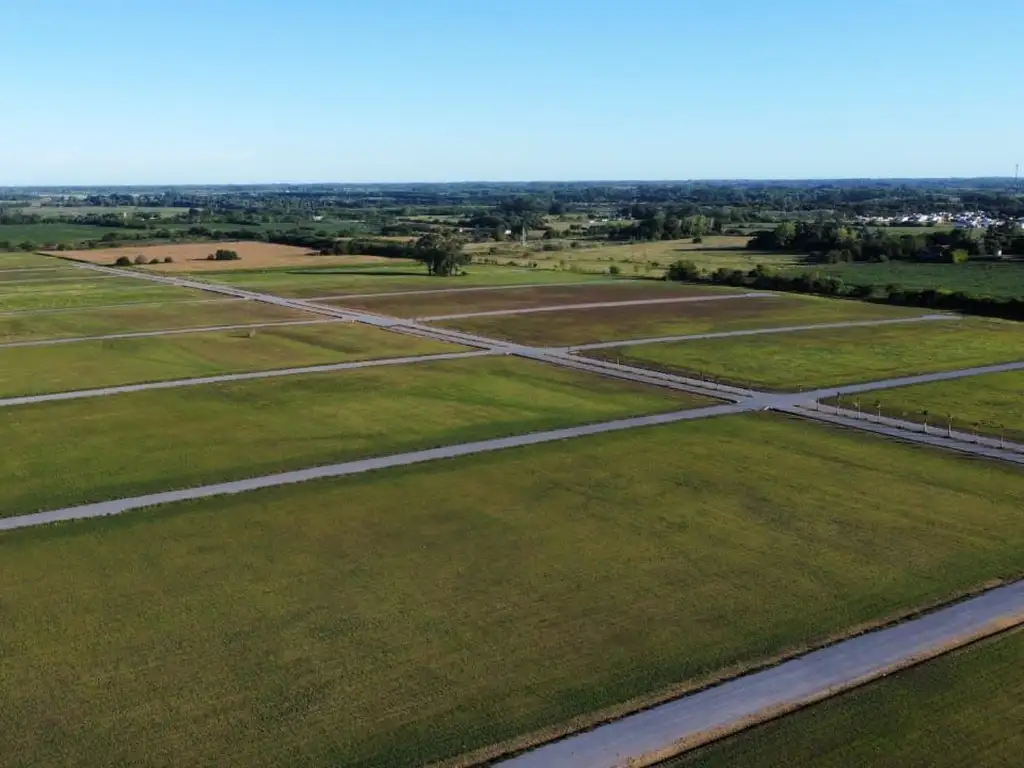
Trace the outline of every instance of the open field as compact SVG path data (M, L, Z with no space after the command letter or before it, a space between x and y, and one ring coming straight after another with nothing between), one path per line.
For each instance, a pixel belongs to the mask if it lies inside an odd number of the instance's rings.
M344 322L318 325L271 327L255 330L251 339L248 330L199 332L193 334L83 342L65 345L0 349L0 397L96 388L115 385L343 362L348 361L459 351L461 347Z
M1024 326L1009 321L966 319L880 326L807 331L782 334L639 345L591 352L592 355L676 372L702 373L731 384L792 391L1008 362L1024 361Z
M45 267L58 267L62 266L61 262L55 259L39 255L35 253L21 252L0 252L0 269L28 268Z
M792 271L799 272L813 271L836 276L851 285L875 285L883 287L891 284L903 289L940 289L950 291L961 291L975 295L1008 298L1024 296L1024 261L1009 262L973 261L958 265L897 262L892 261L885 263L865 263L809 265Z
M962 431L978 430L983 433L1019 442L1024 442L1024 371L979 376L966 379L904 387L880 391L864 398L864 408L873 413L876 401L881 404L881 414L923 423L925 410L929 415L929 422L939 430L944 429L951 423L953 428Z
M133 231L120 228L73 224L60 221L53 221L34 224L8 224L0 225L0 243L7 243L9 247L15 247L24 242L32 243L36 248L54 247L58 245L68 245L88 240L98 240L110 232L122 234Z
M47 219L52 218L56 219L90 215L128 214L130 216L134 214L156 214L163 218L168 218L187 213L189 209L181 207L125 206L101 206L93 205L71 206L52 206L32 205L21 210L25 213L39 216Z
M210 276L213 281L256 291L270 292L281 296L310 298L340 294L366 294L410 290L452 289L492 285L516 285L540 283L580 282L596 278L577 274L525 269L484 266L469 266L466 275L448 278L429 276L422 266L411 266L405 261L389 260L384 264L332 269L272 270Z
M72 753L99 763L417 765L495 742L799 647L1023 570L1024 524L1019 513L1024 474L1015 469L759 413L635 431L172 506L122 517L8 533L0 537L0 573L4 586L0 679L0 764L49 765Z
M59 283L66 280L80 279L89 275L83 274L82 270L70 267L41 268L43 267L5 269L0 266L0 291L4 288L4 283L23 284L33 283L41 286L52 282ZM32 270L36 269L39 271L26 271L26 269Z
M704 296L739 292L735 289L720 288L654 281L623 280L605 283L596 282L592 285L557 285L499 290L422 294L342 299L326 302L342 307L403 317L424 317L449 313L485 311L498 311L569 304Z
M279 472L337 462L711 404L704 398L622 382L520 359L503 357L443 361L404 366L296 376L172 390L139 392L91 400L66 401L0 409L0 431L6 444L18 445L0 469L0 517Z
M129 306L45 314L0 315L0 343L199 327L318 319L313 314L264 303L241 300L226 300L200 303L171 302L149 306Z
M125 256L133 260L140 254L148 261L154 258L162 260L168 256L174 259L173 263L165 265L161 264L159 268L181 271L201 269L224 270L293 265L297 267L320 264L325 257L310 254L309 249L262 242L204 242L198 243L133 246L128 245L117 248L57 252L52 255L104 265L113 265L118 258ZM241 260L230 262L207 261L207 256L220 249L235 250L239 255Z
M775 295L767 298L746 298L734 300L562 311L531 315L482 317L438 322L443 326L523 343L547 346L571 345L602 341L806 324L916 316L923 313L919 310L910 310L863 303L787 295Z
M1024 753L1024 641L1024 631L1017 631L935 660L694 753L667 764L664 768L765 768L772 766L814 766L822 768L905 768L912 765L933 768L1001 768L1017 764Z
M81 280L56 280L51 282L13 283L0 284L0 312L77 308L146 302L169 302L205 298L210 295L193 290L145 282L140 280L116 277L97 279L93 275L85 274Z

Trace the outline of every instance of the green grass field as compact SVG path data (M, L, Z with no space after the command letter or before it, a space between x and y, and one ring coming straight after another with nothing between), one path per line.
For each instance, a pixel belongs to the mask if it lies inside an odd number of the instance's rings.
M438 322L437 325L523 343L552 346L654 337L832 322L918 316L922 311L849 301L833 300L782 294L766 298L743 298L732 300L551 312L523 315L481 317Z
M3 584L0 681L0 764L43 767L83 754L96 764L421 765L805 645L1024 570L1024 523L1019 512L1024 479L1021 470L763 414L647 429L190 503L107 519L13 532L0 536L0 574Z
M727 383L792 391L1007 362L1024 361L1024 325L1007 321L966 319L868 327L848 328L634 346L597 351L589 354L674 371L706 374Z
M66 245L88 240L97 240L110 232L135 234L133 230L127 230L120 228L73 224L60 221L51 221L34 224L10 224L0 225L0 243L8 243L10 247L15 247L24 242L32 242L38 250L48 246Z
M211 281L293 297L314 297L352 293L370 293L425 289L451 289L487 285L506 285L586 281L593 277L547 271L483 266L469 266L465 276L446 278L428 276L423 268L406 264L393 266L383 263L332 269L288 269L225 273L207 276Z
M4 289L4 284L33 284L44 285L50 283L59 283L68 280L79 280L82 276L82 271L74 268L47 268L36 271L24 271L18 268L8 269L0 267L0 290Z
M970 261L962 265L894 262L883 263L812 265L791 269L795 273L813 271L836 276L851 285L876 285L882 287L892 284L904 289L941 289L949 291L961 291L976 295L1009 298L1024 296L1024 261L1002 262Z
M66 391L135 383L371 359L459 351L461 347L349 323L303 326L271 327L256 330L251 339L247 330L204 332L190 334L84 342L62 345L0 349L0 397Z
M20 284L0 283L0 312L65 309L133 303L175 301L209 298L210 294L183 288L156 284L134 279L116 277L112 278L75 280L60 280Z
M30 267L55 267L62 266L61 262L53 258L39 255L34 253L20 252L0 252L0 269L8 269Z
M765 768L780 766L814 766L818 768L964 768L1002 768L1019 764L1024 748L1024 631L1017 631L917 667L666 764L663 768Z
M939 429L945 429L951 422L954 429L968 431L976 429L980 432L1024 443L1024 372L1019 371L885 390L863 397L863 408L873 412L876 401L880 403L884 415L920 422L924 420L923 410L929 412L929 422Z
M34 314L0 315L0 343L173 329L266 322L319 319L314 315L269 304L239 300L227 300L198 303L174 302L149 306L128 306L100 309Z
M0 409L0 431L6 444L19 446L0 469L0 516L242 478L348 460L709 404L703 398L625 383L514 358L499 357L298 376Z

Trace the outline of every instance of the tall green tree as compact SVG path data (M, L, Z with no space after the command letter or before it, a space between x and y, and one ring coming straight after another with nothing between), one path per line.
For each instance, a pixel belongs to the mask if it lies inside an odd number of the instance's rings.
M430 275L443 276L450 276L456 273L461 266L468 264L471 260L471 256L463 251L464 241L459 237L445 233L433 232L420 237L417 241L413 250L413 257L425 265Z

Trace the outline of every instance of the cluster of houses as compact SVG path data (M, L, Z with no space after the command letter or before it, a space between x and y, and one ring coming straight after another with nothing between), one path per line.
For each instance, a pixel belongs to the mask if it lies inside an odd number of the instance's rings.
M874 226L911 226L930 227L941 225L952 224L955 228L968 229L980 228L985 229L1003 223L1002 219L994 218L983 212L977 212L954 213L941 212L925 214L912 214L897 216L861 216L856 219L858 223ZM1016 222L1024 227L1024 217Z

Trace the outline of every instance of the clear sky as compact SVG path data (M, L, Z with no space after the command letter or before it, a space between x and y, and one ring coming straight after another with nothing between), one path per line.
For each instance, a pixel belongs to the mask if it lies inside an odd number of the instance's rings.
M1024 162L1024 2L1020 0L736 0L727 3L686 0L15 0L0 0L0 184L228 183L234 182L887 177L1012 175L1015 162Z

